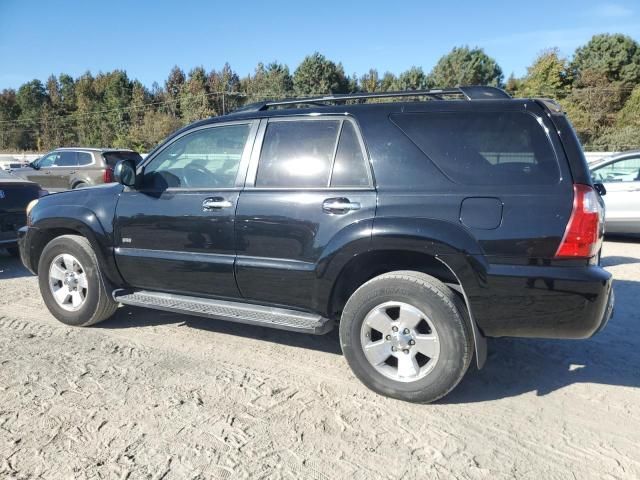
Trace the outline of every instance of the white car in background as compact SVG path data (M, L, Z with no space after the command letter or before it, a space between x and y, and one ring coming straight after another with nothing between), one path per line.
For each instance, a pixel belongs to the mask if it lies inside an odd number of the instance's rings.
M640 234L640 150L622 153L602 159L589 165L594 183L602 183L606 189L606 194L603 198L606 206L605 225L605 233L626 234Z

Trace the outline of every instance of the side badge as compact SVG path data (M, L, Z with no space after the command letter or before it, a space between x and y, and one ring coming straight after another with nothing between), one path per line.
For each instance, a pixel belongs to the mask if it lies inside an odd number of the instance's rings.
M132 243L132 239L127 237L123 237L122 239L122 243L125 244L125 243L128 244Z

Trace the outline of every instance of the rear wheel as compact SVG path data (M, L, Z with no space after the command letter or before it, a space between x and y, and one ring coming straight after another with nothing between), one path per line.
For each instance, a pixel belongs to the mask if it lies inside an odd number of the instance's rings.
M398 271L379 276L362 285L349 299L344 309L340 324L340 334L342 349L346 359L357 377L372 390L387 396L411 402L428 403L443 397L457 385L468 369L472 356L472 338L464 309L453 291L436 279L423 273L410 271Z
M99 322L113 315L119 304L112 299L107 284L100 271L97 259L88 240L82 236L72 235L65 235L56 238L46 245L43 251L38 265L39 287L45 303L52 314L64 324L76 326L88 326Z

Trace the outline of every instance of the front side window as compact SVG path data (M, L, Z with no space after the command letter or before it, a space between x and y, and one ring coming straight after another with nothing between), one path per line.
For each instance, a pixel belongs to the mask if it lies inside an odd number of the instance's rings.
M368 186L369 179L362 151L351 122L344 120L298 120L294 121L274 121L269 123L266 130L260 157L255 186L271 188L317 188L359 186Z
M631 182L640 181L640 157L634 157L613 162L601 167L594 169L593 174L594 181L604 183Z
M250 124L235 124L201 129L185 135L181 137L164 149L145 167L144 176L144 187L156 190L163 190L167 188L229 188L234 187L241 159L249 133Z
M59 158L60 154L56 152L48 155L44 157L37 161L37 166L40 168L47 168L52 166L56 164L56 160Z

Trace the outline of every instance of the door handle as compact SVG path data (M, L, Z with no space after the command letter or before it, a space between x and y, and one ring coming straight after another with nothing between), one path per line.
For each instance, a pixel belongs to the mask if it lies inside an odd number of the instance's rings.
M225 199L221 197L214 197L205 199L202 203L202 207L203 211L210 211L224 208L228 208L232 206L232 202Z
M356 202L352 202L346 198L331 198L325 200L322 205L323 212L331 214L344 214L348 212L348 211L359 210L361 207L360 203Z

